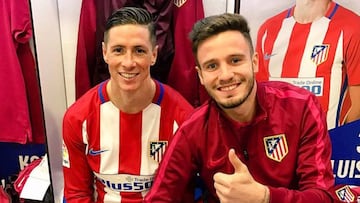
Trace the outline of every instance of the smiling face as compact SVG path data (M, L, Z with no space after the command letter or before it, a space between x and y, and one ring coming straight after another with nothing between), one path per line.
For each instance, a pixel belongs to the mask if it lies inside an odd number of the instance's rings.
M143 84L147 84L151 81L150 72L150 66L155 63L157 55L157 46L153 47L150 37L150 33L147 27L148 26L135 24L128 24L124 25L118 25L111 28L107 33L107 40L103 44L103 56L105 61L108 65L111 80L118 90L123 91L135 91L141 89Z
M257 54L251 55L249 44L244 37L239 31L225 31L210 37L201 42L198 47L197 54L197 59L200 67L196 67L201 82L204 86L209 94L218 104L221 108L228 109L238 107L248 100L249 96L253 95L255 98L254 89L254 68L257 68L258 63Z

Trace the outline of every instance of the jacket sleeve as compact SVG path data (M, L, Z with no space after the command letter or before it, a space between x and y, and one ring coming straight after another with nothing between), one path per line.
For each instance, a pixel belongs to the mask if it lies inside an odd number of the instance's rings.
M158 169L157 173L155 177L154 183L149 192L146 196L144 202L147 203L155 203L159 202L163 203L167 202L171 203L175 203L184 202L189 203L194 202L194 186L195 180L193 179L195 176L195 165L192 161L190 150L190 146L181 128L176 133L174 138L166 152L164 157Z
M77 128L71 125L73 124L69 115L65 115L63 122L63 162L64 184L64 195L67 203L90 203L94 202L93 200L94 188L94 176L91 169L87 163L85 151L86 147L81 138L81 125Z
M296 174L298 178L298 190L293 190L286 188L269 187L270 191L270 203L293 202L293 203L316 202L328 203L332 202L329 191L334 187L334 179L330 159L331 161L331 143L327 128L325 114L320 107L317 98L313 95L311 95L308 100L303 113L302 118L299 147L298 154Z

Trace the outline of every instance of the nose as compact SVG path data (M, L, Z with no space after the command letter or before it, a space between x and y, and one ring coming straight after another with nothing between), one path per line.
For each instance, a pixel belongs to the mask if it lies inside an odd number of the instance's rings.
M133 56L131 52L128 51L127 53L123 55L122 61L122 65L126 67L133 67L135 65L135 61Z
M225 81L232 80L234 75L233 71L231 69L228 65L221 65L221 67L219 69L219 80L221 81Z

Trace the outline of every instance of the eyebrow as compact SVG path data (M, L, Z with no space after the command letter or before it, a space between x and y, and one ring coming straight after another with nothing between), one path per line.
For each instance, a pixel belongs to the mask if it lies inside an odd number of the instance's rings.
M219 61L215 59L211 59L206 61L203 63L199 65L203 66L208 65L208 64L213 63L217 61Z

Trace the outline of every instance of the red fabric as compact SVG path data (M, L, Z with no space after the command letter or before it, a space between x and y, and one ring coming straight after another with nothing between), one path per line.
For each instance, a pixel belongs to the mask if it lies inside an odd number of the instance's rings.
M90 74L87 68L94 66L96 41L95 39L96 37L95 33L96 27L96 13L95 2L92 0L83 0L82 3L78 35L77 49L76 64L75 75L76 97L77 99L81 96L88 90L89 90L91 86L90 81Z
M40 164L42 159L37 159L33 161L28 165L21 171L20 172L17 178L14 183L14 189L20 194L26 182L30 175L30 174L34 168L35 168Z
M0 23L0 42L0 69L0 87L1 91L0 98L1 103L0 112L0 142L15 142L23 144L31 137L31 126L29 117L28 106L26 95L25 84L22 74L20 62L16 52L20 43L27 43L31 36L31 27L28 3L26 0L18 1L14 1L0 0L0 12L2 15L2 23Z
M9 196L4 190L1 186L0 188L0 202L3 203L11 203L11 200Z
M32 135L28 142L41 144L45 144L45 133L44 120L42 106L40 88L36 66L34 57L31 50L29 42L25 44L19 44L19 47L17 51L18 55L21 60L20 62L25 83L26 89L26 93L28 101L30 119L32 130Z
M204 18L204 13L202 0L189 0L185 1L174 1L179 3L184 2L182 5L175 6L174 11L174 21L173 25L174 33L174 39L175 53L172 65L170 71L168 79L168 84L174 88L179 92L195 107L200 106L208 97L207 93L203 87L200 83L195 67L195 59L192 53L191 43L188 37L188 35L191 30L194 23L200 19Z
M0 142L14 142L22 144L30 142L44 143L44 131L42 123L43 122L38 81L35 69L34 59L30 48L29 41L32 36L29 1L25 0L14 1L0 0L0 12L2 15L2 23L0 23L0 69L0 88L1 92L0 97L1 104L0 111Z

